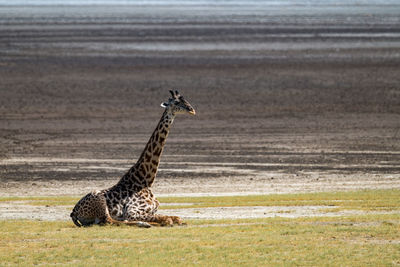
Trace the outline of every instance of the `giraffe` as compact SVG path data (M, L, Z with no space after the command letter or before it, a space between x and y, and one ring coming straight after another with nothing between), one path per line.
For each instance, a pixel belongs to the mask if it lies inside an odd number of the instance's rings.
M94 224L122 224L148 228L152 226L173 226L174 224L181 225L182 221L180 217L156 214L160 204L151 191L151 187L156 176L162 152L169 132L174 119L177 114L188 114L195 115L195 111L188 101L176 91L170 91L171 95L167 102L163 102L161 105L165 109L159 122L139 158L136 163L124 174L117 184L107 189L95 191L88 194L78 201L70 215L75 225L79 226L88 226Z

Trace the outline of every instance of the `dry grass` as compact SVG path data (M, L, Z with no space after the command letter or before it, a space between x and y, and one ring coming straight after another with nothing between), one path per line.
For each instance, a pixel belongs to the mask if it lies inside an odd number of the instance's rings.
M248 266L262 266L266 264L282 266L387 266L400 264L400 246L399 215L369 216L343 218L325 218L285 219L279 218L252 220L214 221L191 221L187 227L141 229L129 227L102 227L76 228L69 222L9 221L0 221L0 265L47 265L60 264L84 266L91 265L111 266L109 265L146 266L192 265L209 266L235 265Z
M123 226L116 226L77 228L70 222L50 222L21 220L11 221L0 221L0 266L19 265L63 265L86 266L93 265L110 266L185 266L189 265L214 266L238 265L243 266L261 266L266 265L285 266L400 266L400 216L397 212L389 214L368 214L355 216L330 218L326 217L303 218L291 219L277 218L234 220L193 220L185 227L143 229ZM364 210L374 210L397 211L399 206L399 189L353 192L238 197L180 198L163 198L162 202L177 203L192 203L196 206L273 205L334 205L340 208L358 208ZM24 199L38 204L70 205L78 199L66 197L64 198L36 198ZM3 198L2 201L16 201L22 198Z

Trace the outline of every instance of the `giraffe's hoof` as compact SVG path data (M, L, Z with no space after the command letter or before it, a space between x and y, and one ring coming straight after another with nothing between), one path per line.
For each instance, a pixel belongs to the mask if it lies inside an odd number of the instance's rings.
M181 218L177 216L171 216L171 218L174 224L181 225L182 225L183 222Z

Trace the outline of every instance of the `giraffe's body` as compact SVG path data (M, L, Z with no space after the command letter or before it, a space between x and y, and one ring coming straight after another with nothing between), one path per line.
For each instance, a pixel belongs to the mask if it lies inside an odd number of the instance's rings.
M110 188L89 193L78 202L71 213L71 217L74 223L78 226L84 225L112 223L136 225L143 227L150 227L151 224L160 225L182 224L181 218L174 216L168 216L156 214L160 204L153 194L150 188L153 183L156 176L161 155L172 123L176 114L181 113L186 113L195 114L194 110L189 103L180 96L178 92L171 92L172 96L167 103L162 104L165 110L156 128L136 164L130 168L128 172L123 176L117 184Z

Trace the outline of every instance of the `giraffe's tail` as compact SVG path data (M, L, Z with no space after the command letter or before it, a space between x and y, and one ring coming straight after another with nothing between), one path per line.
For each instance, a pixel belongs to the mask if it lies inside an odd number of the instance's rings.
M70 214L70 216L73 222L76 226L81 227L82 225L78 219L74 211Z

